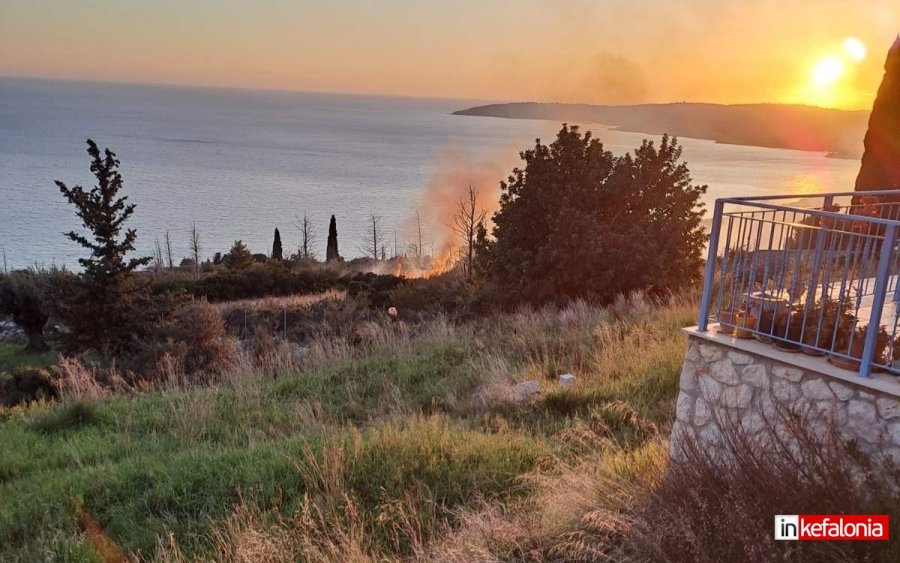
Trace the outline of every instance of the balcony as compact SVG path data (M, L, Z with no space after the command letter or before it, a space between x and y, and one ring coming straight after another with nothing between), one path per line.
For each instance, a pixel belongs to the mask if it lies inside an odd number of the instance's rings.
M771 349L773 354L806 354L867 379L877 372L893 376L900 375L900 338L898 334L898 303L900 299L900 240L900 192L881 191L718 199L715 204L697 333L705 334L714 331L742 347L745 340L756 350Z

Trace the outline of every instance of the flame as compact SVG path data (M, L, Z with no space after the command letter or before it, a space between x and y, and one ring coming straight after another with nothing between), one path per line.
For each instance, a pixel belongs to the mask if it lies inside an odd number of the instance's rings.
M454 250L452 246L446 246L439 254L432 259L431 267L422 277L429 278L434 277L445 273L451 270L456 266L457 262L454 256Z

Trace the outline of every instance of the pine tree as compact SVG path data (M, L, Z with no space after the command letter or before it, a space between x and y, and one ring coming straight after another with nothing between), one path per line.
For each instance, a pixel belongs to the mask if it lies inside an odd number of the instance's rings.
M336 224L336 219L334 215L332 215L330 220L326 251L326 261L329 262L341 260L338 249L337 231Z
M133 214L136 205L127 203L127 196L119 196L123 181L118 169L120 163L113 152L106 148L102 157L96 142L87 139L88 153L91 158L91 172L96 176L97 184L89 191L78 185L71 187L60 181L55 182L66 199L76 207L76 212L83 225L90 233L90 238L73 231L66 233L67 237L90 251L90 257L77 260L84 269L77 295L69 296L70 304L61 308L70 336L70 349L96 349L106 356L122 351L132 343L146 324L150 294L146 283L136 278L135 271L151 262L153 257L125 259L128 253L134 251L137 234L134 229L128 229L122 234L123 225Z
M665 293L688 287L699 279L706 236L701 224L703 212L700 197L707 187L693 184L688 168L681 160L681 149L676 140L665 135L658 145L646 140L631 154L616 157L589 133L581 134L577 127L563 126L554 142L547 146L538 141L533 148L520 153L526 166L515 168L507 181L501 183L500 209L493 217L493 240L487 240L480 226L475 233L473 270L483 274L498 300L513 304L524 302L537 304L579 297L606 303L621 294L642 291Z
M271 259L281 261L283 258L283 253L282 244L281 240L280 233L276 226L274 233L274 237L271 256Z
M861 168L856 181L855 191L868 191L884 189L900 189L900 36L898 36L887 56L885 64L885 74L881 84L870 116L869 125L864 142L865 151L862 159Z
M235 240L228 254L222 257L222 261L228 268L238 270L250 268L254 263L253 255L245 244L240 240Z

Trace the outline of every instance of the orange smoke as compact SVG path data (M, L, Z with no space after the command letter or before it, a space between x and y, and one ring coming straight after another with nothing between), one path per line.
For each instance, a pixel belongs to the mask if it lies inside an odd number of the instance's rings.
M424 267L420 275L428 277L446 272L453 268L459 260L459 250L463 242L453 230L454 217L459 211L460 200L467 196L468 187L472 186L477 194L477 208L485 212L488 223L494 211L499 210L500 180L507 176L512 167L517 151L513 149L502 153L505 158L486 158L482 155L476 158L456 150L446 149L440 152L431 166L430 176L419 197L418 210L422 233L422 255L431 257L430 263ZM409 240L418 245L418 228L415 213L407 223L405 231ZM404 272L407 276L413 272Z

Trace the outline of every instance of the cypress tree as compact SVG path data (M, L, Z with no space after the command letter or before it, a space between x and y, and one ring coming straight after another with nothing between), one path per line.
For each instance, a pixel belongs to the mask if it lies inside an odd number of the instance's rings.
M885 74L877 94L870 117L869 124L864 143L865 149L855 187L856 191L869 191L883 189L900 189L900 36L898 36L887 56L885 64Z
M280 233L276 226L274 233L274 237L271 256L271 260L279 260L279 261L283 259L283 253L282 244L281 240Z
M338 249L338 245L336 223L336 219L334 215L332 215L330 220L326 251L326 262L339 261L340 257Z

